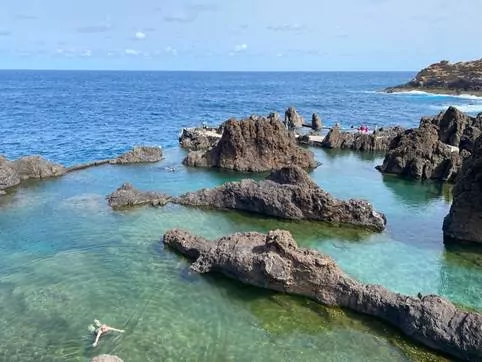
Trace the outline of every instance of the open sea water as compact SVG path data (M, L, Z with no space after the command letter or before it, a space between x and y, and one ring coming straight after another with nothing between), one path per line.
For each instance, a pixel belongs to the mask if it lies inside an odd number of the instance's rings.
M411 342L393 328L370 318L343 310L324 307L310 301L246 286L217 275L200 276L189 271L189 262L162 247L162 233L171 228L183 228L212 239L236 231L267 231L278 227L291 231L300 245L331 255L347 273L365 282L381 284L397 292L413 295L437 293L466 308L482 311L482 253L443 245L441 226L451 204L451 186L441 184L416 182L379 174L373 167L381 162L384 155L312 149L321 166L310 174L317 183L339 198L366 198L388 217L388 229L381 234L317 223L284 221L243 213L193 209L175 205L115 212L108 207L104 197L128 180L141 189L150 189L176 195L248 176L239 173L185 168L181 163L186 153L176 145L180 128L200 125L204 121L214 126L229 118L283 111L292 104L307 119L316 111L328 127L339 121L346 128L366 123L369 127L389 125L416 127L421 116L435 114L452 105L472 114L482 111L482 99L469 96L445 96L420 93L384 94L378 90L410 80L413 73L252 73L4 71L0 73L0 153L12 159L34 153L65 165L113 157L137 144L161 145L166 158L157 164L129 166L103 166L73 173L61 178L28 183L0 198L0 361L83 361L102 353L116 354L127 362L142 361L443 361L447 358ZM94 318L127 332L103 337L95 349L87 328Z

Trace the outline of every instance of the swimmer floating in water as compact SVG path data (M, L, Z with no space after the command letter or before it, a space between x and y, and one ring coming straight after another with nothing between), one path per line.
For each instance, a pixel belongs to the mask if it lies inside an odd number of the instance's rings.
M122 333L125 331L123 330L117 329L101 323L99 320L95 319L94 321L94 325L89 326L89 330L91 330L96 335L94 343L93 342L93 347L96 347L101 336L111 331L113 331Z

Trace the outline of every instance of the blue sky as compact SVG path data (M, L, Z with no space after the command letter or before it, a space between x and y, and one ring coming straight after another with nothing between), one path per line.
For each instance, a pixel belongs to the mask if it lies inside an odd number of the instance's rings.
M105 69L214 70L415 70L441 59L458 60L482 58L482 0L225 0L1 0L0 13L0 69Z

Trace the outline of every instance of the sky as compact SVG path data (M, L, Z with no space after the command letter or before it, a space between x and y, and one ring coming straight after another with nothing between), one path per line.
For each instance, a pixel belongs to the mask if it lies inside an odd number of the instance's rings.
M482 0L223 0L0 0L0 69L88 69L143 70L299 71L401 70L413 71L443 59L456 61L482 58Z

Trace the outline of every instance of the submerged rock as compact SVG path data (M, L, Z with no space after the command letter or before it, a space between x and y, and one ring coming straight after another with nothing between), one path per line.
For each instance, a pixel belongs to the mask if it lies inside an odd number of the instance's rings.
M349 149L359 151L385 151L389 149L390 144L394 138L403 132L403 129L399 127L383 128L371 133L351 132L343 132L338 126L334 126L329 132L321 143L321 147L333 149Z
M171 197L165 194L160 193L156 192L143 192L138 190L128 183L124 183L124 184L111 194L106 197L108 203L113 209L117 209L149 204L153 206L163 206L169 201Z
M482 95L482 59L472 61L460 62L453 64L445 60L433 64L422 70L409 82L403 85L389 88L385 90L390 93L403 91L418 90L430 92L435 92L455 94L466 93Z
M474 137L482 133L482 114L476 117L471 117L452 107L432 118L422 118L419 128L408 130L394 138L386 155L383 164L376 168L382 172L402 175L416 179L432 179L453 182L461 168L463 160L469 156L475 141Z
M116 356L112 355L102 354L104 355L95 356L97 357L92 358L91 362L123 362L123 360Z
M208 128L210 129L202 128L192 128L190 129L184 128L181 133L179 138L179 142L181 147L189 150L206 150L211 148L216 145L219 141L222 135L222 131L218 129Z
M163 242L170 247L194 261L190 268L200 273L218 272L244 283L285 293L305 296L325 305L342 307L379 318L398 328L409 337L431 348L442 351L458 358L471 361L482 361L482 315L463 311L441 297L433 295L416 298L392 292L379 285L370 285L361 283L347 276L330 257L323 255L316 251L299 248L289 232L278 230L263 234L255 232L233 234L213 242L179 230L171 230L164 235Z
M121 164L144 163L151 163L160 161L162 158L162 151L160 147L142 146L135 146L132 150L125 153L116 158L109 161L110 163L115 164Z
M477 139L471 157L465 161L453 191L453 202L449 213L444 221L443 228L445 242L451 242L474 243L482 244L482 136Z
M207 151L191 151L183 161L186 165L194 167L212 167L253 172L268 171L286 166L297 165L308 170L318 166L312 153L298 146L293 135L287 131L275 116L269 117L253 117L240 121L232 119L223 124L224 130L220 141L211 149Z
M185 205L210 207L224 209L236 209L286 219L323 221L335 224L345 224L357 226L379 231L385 228L386 220L384 215L376 211L371 204L366 201L353 199L345 201L339 200L322 190L308 175L304 170L297 166L293 166L280 169L271 173L267 180L257 181L246 179L239 182L229 182L213 189L205 189L195 192L186 193L173 201Z

